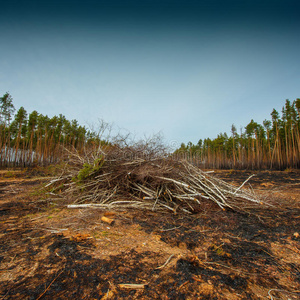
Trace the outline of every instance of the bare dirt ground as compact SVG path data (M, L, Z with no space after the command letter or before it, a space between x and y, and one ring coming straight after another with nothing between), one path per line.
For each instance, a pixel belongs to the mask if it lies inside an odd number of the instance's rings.
M224 211L210 202L204 203L201 211L194 215L188 215L135 210L109 212L96 209L68 209L65 205L47 200L41 185L48 180L43 177L33 176L23 171L1 171L0 176L0 299L275 299L300 299L300 171L283 172L215 171L215 175L238 186L251 174L256 173L245 188L252 188L264 199L270 200L276 207L243 213L228 210ZM113 220L112 224L105 223L100 219L104 216Z

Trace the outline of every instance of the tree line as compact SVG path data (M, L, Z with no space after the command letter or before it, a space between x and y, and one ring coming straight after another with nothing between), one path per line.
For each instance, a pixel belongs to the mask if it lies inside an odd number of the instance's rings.
M46 115L41 114L36 111L28 113L23 106L16 110L14 106L12 96L7 92L0 99L0 167L6 167L10 166L15 167L19 166L46 165L59 161L63 154L63 148L73 147L79 150L83 148L87 142L91 142L97 140L97 136L94 132L87 130L84 126L80 126L76 119L69 121L62 114L51 118Z
M200 139L196 145L190 142L187 144L182 143L179 149L174 152L174 157L181 158L185 158L206 168L224 168L247 169L275 169L300 168L300 99L298 98L292 102L287 99L282 109L281 116L275 108L271 113L271 120L264 120L263 124L259 124L252 119L247 125L238 132L236 126L232 125L231 130L231 134L221 133L214 139Z
M232 125L230 134L221 133L214 139L200 139L197 144L190 143L183 144L171 155L177 159L186 159L204 168L260 169L275 169L300 168L300 98L293 101L286 100L280 115L275 108L271 113L271 120L264 120L262 125L252 120L238 132L236 126ZM100 135L91 130L79 125L77 120L68 120L61 114L51 118L36 111L29 113L22 107L15 109L12 96L7 92L0 99L0 167L9 167L41 165L45 165L57 162L64 156L64 149L72 148L80 152L85 150L87 145L99 145L99 143L109 143L100 139Z

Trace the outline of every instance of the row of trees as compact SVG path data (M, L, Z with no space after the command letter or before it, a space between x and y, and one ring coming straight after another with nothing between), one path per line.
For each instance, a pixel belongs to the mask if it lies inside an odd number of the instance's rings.
M253 120L238 132L235 126L231 126L231 134L221 133L214 139L200 139L196 145L190 142L186 145L182 144L172 155L176 158L185 158L205 168L274 169L300 168L300 98L293 101L286 100L285 104L282 109L281 115L274 108L271 114L271 120L264 120L262 125ZM35 164L49 164L60 160L65 148L74 148L81 152L89 144L101 143L99 134L80 126L76 120L69 121L62 115L51 117L45 116L35 111L28 114L23 106L16 112L11 95L6 92L0 99L0 167L15 166L29 166Z
M208 138L203 140L201 138L196 145L190 142L186 145L182 143L180 148L175 151L174 157L183 157L193 161L207 168L235 168L246 169L244 168L259 169L263 168L272 169L300 168L300 99L297 99L292 102L287 99L284 106L283 105L281 116L275 108L271 113L271 120L264 120L262 125L252 120L246 127L241 129L239 134L234 124L231 128L231 134L221 133L216 138L212 140Z
M95 138L95 134L84 127L79 125L77 120L69 121L62 115L51 117L45 116L35 111L28 114L24 107L19 108L16 114L12 97L9 93L5 93L0 99L0 167L13 166L28 166L34 164L48 164L59 160L62 154L63 147L74 147L77 149L82 149L86 142Z

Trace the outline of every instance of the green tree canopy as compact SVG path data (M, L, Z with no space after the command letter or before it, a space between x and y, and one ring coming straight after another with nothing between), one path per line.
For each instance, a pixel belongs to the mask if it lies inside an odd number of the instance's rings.
M13 101L13 99L11 95L8 92L4 94L3 97L0 97L0 120L1 124L8 125L9 125L10 122L12 118L12 116L15 110L15 108L12 101Z

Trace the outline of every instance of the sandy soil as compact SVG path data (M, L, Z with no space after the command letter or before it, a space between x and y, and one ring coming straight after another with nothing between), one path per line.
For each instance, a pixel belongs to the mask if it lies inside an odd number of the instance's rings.
M98 209L68 209L61 203L48 201L41 186L48 178L34 176L21 171L1 171L0 176L0 299L275 299L300 299L300 171L280 172L258 172L250 181L245 188L252 188L264 199L271 202L275 207L242 213L228 210L223 211L210 202L204 203L200 212L194 215L176 215L169 213L131 210L123 211L102 211ZM250 175L256 172L232 171L215 171L215 176L238 186ZM103 215L114 221L111 225L102 221Z

